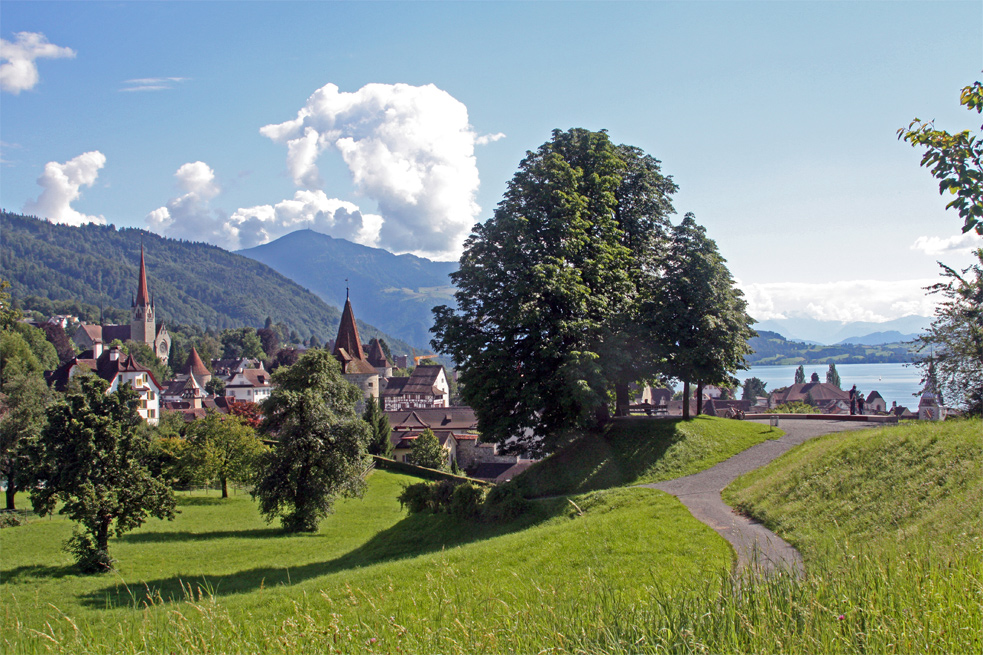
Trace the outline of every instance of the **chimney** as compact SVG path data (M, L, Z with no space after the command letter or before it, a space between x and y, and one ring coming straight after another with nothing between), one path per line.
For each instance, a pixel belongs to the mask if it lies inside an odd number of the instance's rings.
M94 340L93 347L93 358L98 359L102 355L103 351L103 344L102 340L98 338Z
M109 349L109 361L119 361L120 351L119 346L115 346Z

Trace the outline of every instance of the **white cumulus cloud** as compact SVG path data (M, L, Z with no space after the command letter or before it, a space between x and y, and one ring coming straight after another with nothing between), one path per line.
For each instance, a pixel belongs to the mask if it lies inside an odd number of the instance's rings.
M247 248L262 244L299 229L310 229L339 238L370 246L377 246L383 220L381 216L370 214L363 214L355 204L336 199L330 198L321 190L298 190L293 199L284 200L274 205L264 205L237 210L227 221L228 232L235 242L236 248Z
M891 281L857 280L822 283L794 283L790 282L739 284L748 302L748 313L757 320L781 319L792 317L807 317L819 320L847 322L858 321L883 322L912 314L932 316L938 298L927 294L924 288L935 283L938 279L914 279Z
M983 240L976 232L971 231L962 234L946 238L925 236L918 237L911 247L912 250L919 250L930 256L937 256L949 253L967 253L976 248L983 247Z
M71 208L71 203L80 197L82 186L91 187L97 178L99 170L105 166L106 158L100 151L91 151L82 154L64 163L48 162L37 182L43 189L36 201L28 201L23 208L24 213L37 215L53 222L76 226L88 223L105 223L103 216L92 216L83 214Z
M197 161L184 164L176 171L175 175L179 188L185 193L168 201L165 206L155 209L148 214L145 220L151 230L166 236L197 241L205 241L226 247L234 244L232 238L227 229L225 216L212 208L210 202L221 190L215 179L214 171L204 162Z
M35 60L42 58L73 58L77 55L73 49L50 44L42 33L20 32L15 34L15 41L11 42L0 38L0 89L16 95L25 90L31 89L39 82L39 74Z
M376 202L381 219L376 245L398 253L407 252L440 259L457 258L464 240L480 210L475 200L479 178L473 147L499 139L505 135L478 136L468 122L467 106L434 85L369 84L352 93L342 92L332 83L317 90L293 120L265 126L259 131L273 141L287 145L287 165L296 185L307 190L322 188L317 160L326 150L335 149L349 167L356 192ZM371 240L373 232L364 225L358 232L363 240Z

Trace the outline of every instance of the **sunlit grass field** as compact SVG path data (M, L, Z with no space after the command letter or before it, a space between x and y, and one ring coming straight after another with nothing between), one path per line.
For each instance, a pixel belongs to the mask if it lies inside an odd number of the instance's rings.
M290 536L262 522L250 497L182 496L177 520L151 523L110 543L119 571L101 576L78 576L61 546L72 526L58 517L0 531L0 648L1 652L128 653L542 653L959 653L983 651L981 515L983 424L975 421L845 432L813 440L734 484L725 497L766 522L805 553L806 577L732 577L732 553L724 540L694 519L674 498L654 490L621 486L536 501L531 512L510 525L457 521L446 515L406 515L394 498L414 478L376 470L363 499L340 502L317 535ZM692 421L687 429L711 425L719 436L698 435L698 441L726 440L730 421ZM691 472L693 457L662 459L663 468ZM672 433L673 444L646 446L665 453L685 438ZM648 438L637 424L635 438Z

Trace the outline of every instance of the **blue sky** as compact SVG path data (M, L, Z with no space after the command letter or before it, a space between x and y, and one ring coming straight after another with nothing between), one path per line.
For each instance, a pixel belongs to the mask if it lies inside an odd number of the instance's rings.
M638 146L659 159L681 188L674 202L679 215L692 210L721 249L759 319L796 315L839 320L883 320L932 309L920 288L936 279L939 259L956 266L968 264L967 241L958 241L960 220L950 212L915 150L896 140L896 130L917 116L949 129L979 129L980 118L958 106L958 89L978 79L983 63L983 6L980 2L863 3L745 2L331 3L326 2L22 3L0 3L0 33L7 70L0 95L0 206L66 221L88 217L241 248L310 224L326 232L402 252L452 258L472 222L488 219L525 151L544 143L553 128L607 129L614 141ZM24 52L39 52L38 38L47 49L33 60L38 79L33 85Z

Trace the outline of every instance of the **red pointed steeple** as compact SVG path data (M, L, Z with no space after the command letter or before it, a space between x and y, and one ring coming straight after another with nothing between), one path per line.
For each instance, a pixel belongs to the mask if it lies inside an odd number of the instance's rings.
M341 320L333 354L337 356L340 349L344 349L349 356L354 359L364 360L365 357L356 324L350 300L347 297Z
M141 253L139 277L137 296L135 300L135 306L145 306L149 305L149 297L145 267L144 252L142 244L141 246Z

